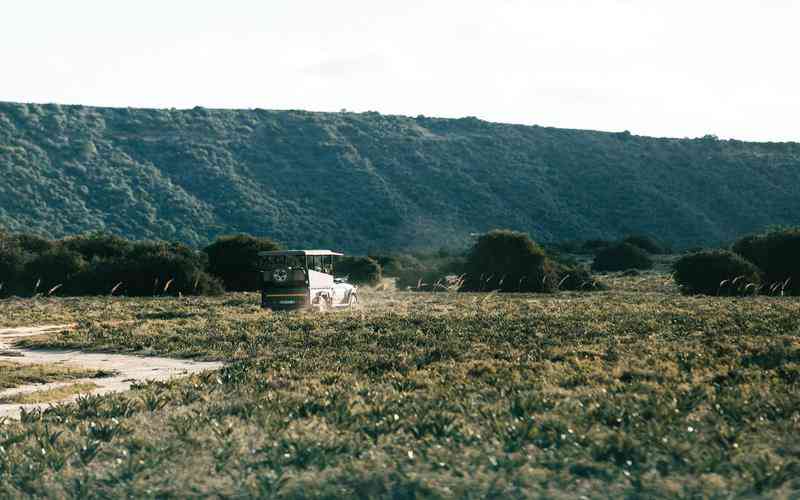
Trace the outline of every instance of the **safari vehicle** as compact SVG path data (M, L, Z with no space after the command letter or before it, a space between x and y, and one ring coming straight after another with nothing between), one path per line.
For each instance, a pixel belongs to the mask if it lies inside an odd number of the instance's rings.
M260 252L262 275L261 295L262 307L277 310L294 310L308 308L316 308L322 310L328 308L351 307L358 303L358 289L343 278L336 278L334 272L335 260L343 254L325 250L286 250L276 251Z

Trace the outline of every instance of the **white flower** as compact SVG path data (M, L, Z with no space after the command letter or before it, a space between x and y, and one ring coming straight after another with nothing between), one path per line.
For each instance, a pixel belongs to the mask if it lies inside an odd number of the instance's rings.
M412 460L414 459L414 455L413 451L409 450L408 453L408 458Z
M688 432L690 433L694 432L694 428L692 426L688 426L687 429Z

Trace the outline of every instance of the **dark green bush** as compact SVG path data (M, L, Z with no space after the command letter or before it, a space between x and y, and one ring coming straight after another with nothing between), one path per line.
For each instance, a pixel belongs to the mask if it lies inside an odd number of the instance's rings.
M722 295L731 295L757 292L757 288L761 281L759 270L755 265L733 252L726 250L707 250L685 255L674 263L674 279L684 293L691 294Z
M113 293L117 295L140 296L163 295L212 295L222 293L223 289L221 282L205 273L206 255L182 244L159 242L138 242L130 244L128 252L122 256L105 258L96 256L91 260L85 270L73 278L67 289L69 293L85 295L100 295Z
M463 257L452 256L445 258L419 258L403 267L396 275L396 287L403 290L409 289L417 291L440 291L445 290L447 286L455 286L455 283L449 283L450 278L456 280L465 273L465 261Z
M52 249L54 245L54 242L40 236L33 234L19 233L11 236L11 239L24 251L33 254L40 254Z
M62 246L56 246L36 256L25 264L22 276L21 283L18 283L24 293L27 284L31 293L46 293L58 286L58 290L63 293L80 293L79 286L72 280L87 269L87 262L81 255Z
M206 255L179 243L143 242L134 244L132 251L124 258L111 261L112 272L110 276L115 283L122 283L121 289L128 295L178 295L214 295L222 293L224 289L220 281L210 276L205 271Z
M666 248L652 237L645 235L631 235L626 237L622 240L624 243L628 243L641 249L651 254L663 254L668 253Z
M732 245L732 250L757 266L763 273L764 285L767 292L774 293L781 291L786 294L795 295L800 295L800 228L788 228L769 232L765 234L747 236L740 239Z
M462 289L466 291L482 291L497 290L505 292L546 292L553 291L557 284L557 274L552 263L548 260L544 250L525 233L507 230L494 230L479 237L467 259L465 283Z
M258 253L262 251L270 251L279 249L279 245L268 238L263 238L242 234L218 237L212 244L206 247L204 251L208 256L208 269L209 273L221 279L226 289L230 291L255 291L260 289L260 280L258 270L259 259Z
M217 294L223 291L221 282L205 272L208 256L183 244L159 242L132 242L113 235L95 233L52 242L30 235L6 235L0 238L0 283L4 284L0 292L4 296L14 294L22 296L50 292L69 295L89 295L110 293L137 296L191 294Z
M106 233L97 232L88 234L65 238L61 244L66 248L80 254L88 261L97 258L107 259L124 257L132 250L133 242L118 236Z
M7 240L0 240L0 297L4 297L13 293L17 287L17 283L21 280L26 260L26 255L19 246Z
M596 271L621 271L629 269L647 269L652 268L653 263L647 252L638 247L628 243L620 242L601 249L596 254L591 268Z
M557 282L557 289L565 291L593 291L602 290L606 288L603 284L594 279L589 269L582 265L569 265L559 262L554 261L555 271Z
M600 250L610 246L614 244L614 242L608 240L598 239L592 239L586 241L582 244L581 248L584 252L593 254Z
M427 267L418 257L407 254L398 254L394 255L370 255L370 258L378 262L381 268L383 276L398 277L404 273L416 271L423 271Z
M336 265L336 276L347 276L349 282L356 284L375 285L379 283L382 277L381 268L378 262L369 257L351 256L340 257Z

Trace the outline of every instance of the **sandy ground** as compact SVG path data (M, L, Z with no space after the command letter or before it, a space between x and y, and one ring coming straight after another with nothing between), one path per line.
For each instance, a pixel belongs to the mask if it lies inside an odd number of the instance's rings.
M90 382L98 386L89 394L101 394L129 390L132 383L150 380L164 380L209 370L220 369L224 364L217 362L204 362L156 357L98 353L89 353L72 350L43 350L21 349L14 347L14 339L67 330L75 325L46 325L46 326L0 329L0 356L6 361L24 364L64 364L75 367L89 369L100 369L118 372L113 377L86 379L80 379L44 384L31 384L1 391L0 397L31 392L84 382ZM23 405L15 404L0 404L0 418L19 418L20 409L46 408L54 402ZM77 399L76 395L56 402L68 402Z

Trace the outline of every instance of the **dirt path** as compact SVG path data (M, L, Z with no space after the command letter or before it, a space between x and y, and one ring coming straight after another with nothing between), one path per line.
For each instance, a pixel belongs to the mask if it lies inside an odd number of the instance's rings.
M14 347L14 340L21 338L67 330L75 325L46 325L46 326L0 329L0 356L9 361L21 364L63 364L78 368L116 371L116 376L104 378L80 379L44 384L31 384L0 391L0 398L84 382L91 382L97 386L90 394L101 394L128 390L133 382L140 382L148 380L165 380L209 370L220 369L224 364L217 362L204 362L156 357L85 352L74 350L42 350L22 349ZM46 408L56 401L38 404L0 404L0 417L19 418L20 409ZM73 396L57 402L67 402L78 398Z

